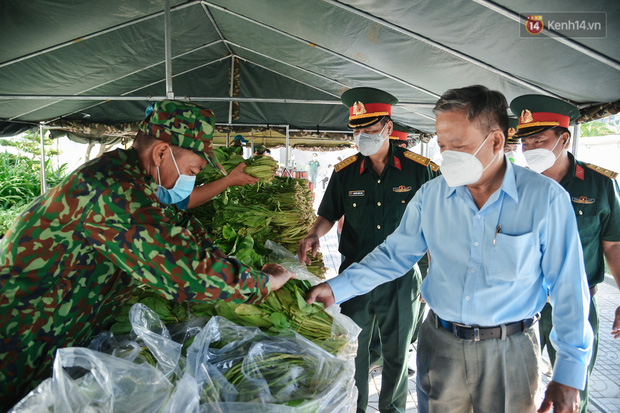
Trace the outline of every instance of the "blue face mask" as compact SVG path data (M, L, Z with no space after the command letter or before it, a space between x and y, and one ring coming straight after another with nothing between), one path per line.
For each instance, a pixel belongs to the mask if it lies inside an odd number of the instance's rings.
M179 176L173 188L168 189L161 186L161 181L159 167L157 167L158 179L158 183L157 196L160 201L165 204L176 204L188 198L194 189L195 185L196 176L193 176L181 174L171 149L169 147L172 157L172 159L179 174Z

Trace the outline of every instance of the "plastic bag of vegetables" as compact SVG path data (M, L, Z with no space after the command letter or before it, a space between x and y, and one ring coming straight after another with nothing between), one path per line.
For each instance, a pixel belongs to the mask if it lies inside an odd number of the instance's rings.
M311 342L293 332L273 337L265 334L256 328L239 326L220 317L213 317L204 328L198 328L186 322L174 327L178 334L171 334L155 312L143 305L137 304L132 307L130 315L135 340L118 340L110 333L98 336L90 345L107 353L84 348L67 348L58 350L54 366L54 375L34 390L11 411L18 413L48 411L55 412L156 412L169 413L182 411L187 413L210 412L346 412L355 410L357 394L353 379L354 369L352 362L334 357ZM176 342L173 337L182 339Z

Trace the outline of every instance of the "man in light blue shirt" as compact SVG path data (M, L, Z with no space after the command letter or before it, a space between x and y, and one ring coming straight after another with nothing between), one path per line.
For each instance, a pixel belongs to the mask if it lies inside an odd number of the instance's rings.
M568 194L557 183L534 172L514 165L503 156L504 134L508 127L507 104L504 95L481 86L448 90L435 105L437 136L443 159L441 176L423 185L408 205L399 228L371 253L337 277L314 288L308 295L308 302L318 301L328 305L342 302L398 277L409 269L428 251L431 257L429 273L422 285L422 294L431 311L420 332L417 360L417 377L419 408L421 412L489 412L536 412L535 397L538 389L540 352L533 326L546 301L548 287L553 308L554 328L552 338L559 347L553 379L548 385L540 411L575 412L579 404L579 390L584 388L593 336L587 320L589 294L576 222Z

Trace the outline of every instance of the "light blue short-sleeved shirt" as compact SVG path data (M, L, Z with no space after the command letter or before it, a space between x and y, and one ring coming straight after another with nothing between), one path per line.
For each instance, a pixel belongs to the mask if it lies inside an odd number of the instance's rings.
M423 185L407 206L400 225L391 235L360 262L352 265L339 276L329 281L337 303L368 292L378 285L399 277L414 265L428 250L431 258L429 272L421 288L423 298L438 316L449 321L478 326L494 326L530 318L542 309L546 301L548 287L554 312L554 328L550 336L558 354L553 379L562 384L581 389L585 386L586 372L591 354L593 335L588 321L589 295L582 251L575 218L568 193L556 182L542 175L508 162L501 186L479 210L466 186L450 188L441 176Z

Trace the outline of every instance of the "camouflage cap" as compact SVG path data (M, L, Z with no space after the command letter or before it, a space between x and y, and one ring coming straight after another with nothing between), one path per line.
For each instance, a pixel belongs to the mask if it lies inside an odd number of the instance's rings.
M213 152L212 141L214 131L215 117L212 111L194 103L168 100L151 103L146 110L146 117L139 126L140 130L149 135L175 146L192 151L226 174L224 169Z

